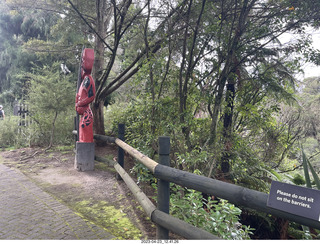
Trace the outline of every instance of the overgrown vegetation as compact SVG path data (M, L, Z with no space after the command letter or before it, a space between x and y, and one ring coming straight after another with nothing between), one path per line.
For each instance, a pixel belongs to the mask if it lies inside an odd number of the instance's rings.
M157 136L168 135L171 139L171 166L177 168L268 193L271 181L275 180L316 188L320 166L319 129L319 78L308 78L303 81L295 79L295 74L301 73L304 62L319 64L319 51L312 48L307 28L319 29L319 2L311 0L294 2L285 0L273 1L247 0L205 1L152 1L79 1L74 5L70 5L70 1L49 2L15 0L1 4L0 85L0 102L5 105L7 119L1 122L0 143L2 147L40 145L44 147L71 143L74 111L75 84L80 52L83 45L94 48L96 54L94 73L97 95L93 105L95 134L116 134L118 123L126 123L126 142L152 158L157 159ZM255 223L250 212L243 212L240 216L240 209L220 199L215 202L202 198L200 193L180 188L172 192L172 213L226 239L260 238L260 228L251 224L241 225L241 221L250 220ZM257 216L263 223L269 238L309 238L311 234L303 227L272 220L270 216ZM15 99L29 104L33 124L22 128L17 125L17 118L10 116ZM138 180L154 183L156 179L142 166L138 165L131 170L137 174ZM67 65L71 73L64 74L60 67L61 63ZM282 41L283 34L291 35L295 41ZM292 237L293 229L300 235ZM217 214L224 217L217 220ZM189 211L197 214L186 215ZM318 235L316 230L311 238Z
M71 141L72 135L70 132L73 128L72 123L74 117L72 116L74 97L69 95L74 93L74 84L70 81L69 77L64 75L59 72L59 63L55 63L50 67L42 67L41 69L37 68L35 74L29 74L30 78L30 87L28 91L28 95L26 101L29 106L29 112L33 122L31 126L33 143L44 145L49 141L48 148L52 146L54 141L60 144L64 144Z
M14 146L17 147L21 146L21 142L27 138L27 135L22 132L22 133L21 137L19 132L18 134L19 128L19 124L18 119L13 117L11 119L10 117L5 120L0 120L0 146L4 148L5 147L10 147Z
M203 229L224 239L235 240L250 239L249 234L252 234L250 226L241 225L239 218L242 210L224 200L216 201L210 198L204 199L201 193L194 190L187 189L184 191L180 186L172 187L173 193L170 200L171 209L171 214L191 224Z

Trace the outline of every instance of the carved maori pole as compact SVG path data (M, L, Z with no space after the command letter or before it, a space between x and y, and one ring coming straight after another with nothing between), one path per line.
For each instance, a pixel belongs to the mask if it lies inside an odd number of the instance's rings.
M78 140L76 145L76 149L75 168L81 171L94 170L94 153L93 130L93 115L90 107L90 103L94 100L96 91L95 90L95 84L91 74L92 69L94 61L94 49L85 48L82 52L80 67L80 72L79 77L81 80L81 84L78 78L77 92L75 102L75 107L77 114L81 116L78 126Z

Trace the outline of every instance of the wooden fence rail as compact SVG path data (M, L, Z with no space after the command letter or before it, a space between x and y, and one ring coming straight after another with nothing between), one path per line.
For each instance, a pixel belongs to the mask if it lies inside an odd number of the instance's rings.
M102 157L95 156L95 160L106 163L114 167L119 175L124 181L137 200L144 210L147 215L151 220L153 222L157 224L157 239L168 239L168 235L164 237L163 233L159 233L159 227L164 229L169 230L187 239L200 240L206 240L221 239L216 236L204 230L198 228L166 213L157 209L157 208L148 198L134 181L127 173L119 163L112 160L109 160ZM94 134L94 139L104 141L110 143L115 143L132 156L137 159L149 168L153 169L152 168L158 165L158 163L147 157L137 150L133 148L118 138ZM74 130L72 134L77 135L77 131Z
M137 200L142 207L149 218L155 223L163 228L167 229L187 239L196 239L203 240L220 239L208 232L198 228L170 215L159 210L156 207L143 192L130 176L127 173L117 162L105 159L106 158L96 157L96 160L108 163L108 164L113 166L126 184ZM157 239L169 239L167 238L161 238L157 235Z
M94 139L116 144L125 151L144 165L151 171L156 178L168 182L172 182L181 186L189 188L227 200L235 205L257 210L307 226L318 229L320 229L320 222L318 221L306 218L269 207L267 205L268 194L232 184L206 177L187 172L166 166L158 163L148 157L118 138L100 135L94 135ZM138 186L132 186L136 183L126 178L130 177L126 174L121 166L115 162L113 162L114 167L127 184L131 191L136 192L134 194L152 221L161 226L188 239L218 239L217 237L205 231L188 224L156 209L154 205L146 200L146 196L141 191ZM77 130L72 132L77 135Z

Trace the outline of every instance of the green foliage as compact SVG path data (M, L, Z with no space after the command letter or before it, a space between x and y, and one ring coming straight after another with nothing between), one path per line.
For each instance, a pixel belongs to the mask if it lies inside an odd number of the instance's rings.
M137 177L137 184L139 184L141 182L146 182L151 184L156 181L156 179L150 171L144 165L140 163L136 163L130 171L136 175Z
M107 95L121 87L121 92L112 98L122 103L110 105L106 114L108 123L107 129L116 134L118 123L126 123L126 142L150 157L156 159L158 136L168 135L171 139L171 166L192 172L199 170L204 175L219 177L222 158L226 157L231 167L228 175L233 182L261 191L267 191L271 179L291 180L302 183L301 177L290 178L278 172L291 170L293 162L298 158L294 143L300 137L318 137L318 80L306 81L302 105L304 110L300 119L300 111L294 120L285 120L280 116L287 113L280 106L284 101L291 104L294 100L294 73L300 70L300 64L304 59L319 64L319 54L310 48L310 37L305 31L305 25L319 27L318 2L313 0L297 1L233 1L184 1L177 4L178 8L172 12L174 4L165 1L158 5L148 5L142 10L142 6L126 1L113 12L111 5L97 14L94 1L82 1L77 2L77 8L90 23L94 22L111 49L99 44L99 38L93 38L93 33L64 3L51 1L32 10L32 1L8 1L0 3L3 11L0 16L0 102L10 104L15 98L28 100L34 123L17 134L13 134L17 129L14 121L1 121L3 129L0 143L15 144L22 142L41 145L70 142L73 122L75 84L71 82L71 77L59 75L59 64L65 61L75 77L79 46L83 43L98 47L96 59L99 63L95 76L98 90L102 91L97 100L106 102ZM142 165L134 166L139 181L154 181L153 177ZM294 42L280 43L277 37L287 30L296 33ZM317 184L317 175L310 163L304 158L306 181L311 186L309 170ZM235 90L233 98L227 96L226 87L232 84ZM228 127L223 123L226 115L230 115ZM227 203L224 207L237 216ZM11 11L7 4L12 4L15 10ZM50 12L39 11L49 7ZM193 191L187 194L199 197ZM200 207L202 199L194 204ZM30 7L27 12L22 5ZM35 64L42 68L33 69ZM107 17L100 14L109 12Z
M295 174L293 179L293 183L297 185L305 185L306 183L305 179L299 174Z
M218 202L209 198L204 200L201 193L194 190L186 189L184 190L181 186L177 186L172 188L174 193L171 194L170 205L170 210L172 215L207 231L224 239L234 239L232 240L250 239L249 235L252 229L250 227L243 225L239 222L239 217L241 213L241 210L233 205L222 199Z
M320 181L319 176L318 176L310 162L305 153L303 149L302 151L302 160L304 172L305 178L306 183L307 187L312 188L312 183L310 178L309 171L310 170L314 180L316 186L320 191Z
M28 142L29 142L28 138L30 138L30 134L28 132L25 127L20 127L19 124L19 118L14 116L6 116L6 120L0 120L0 147L6 148L10 147L14 147L29 146Z
M115 133L118 127L118 123L124 123L126 126L126 139L133 147L137 148L147 155L151 155L153 151L152 146L159 136L169 134L175 129L176 121L177 117L175 113L173 105L175 102L175 98L166 97L157 102L154 106L156 121L151 118L151 112L153 108L152 102L147 95L142 99L138 99L131 103L111 106L107 116L109 117L112 122L112 131ZM154 133L151 133L151 129L152 125L155 129Z
M48 145L50 139L52 127L52 117L43 115L37 123L35 120L30 119L31 123L27 126L18 126L21 122L20 117L16 116L9 116L7 115L5 120L0 120L0 147L6 148L11 147L15 147L15 148L32 146L36 145L41 146ZM69 132L73 129L72 125L73 119L71 115L64 112L58 118L56 122L54 143L62 145L70 145L73 140L73 135Z
M32 143L51 146L54 141L61 143L67 143L72 137L71 133L73 122L74 96L69 94L75 94L75 85L71 83L68 76L60 75L58 63L56 63L51 67L46 67L36 69L36 73L30 74L30 85L27 102L29 106L31 116L34 122L30 127L32 134ZM58 139L54 139L56 135Z
M48 14L43 11L37 11L32 9L24 10L15 7L15 10L11 10L6 4L1 2L0 4L5 10L2 9L0 16L0 46L1 52L0 57L1 61L0 68L0 92L1 94L0 99L1 103L11 103L16 99L21 100L26 93L28 88L26 83L26 79L22 79L17 75L24 74L31 71L32 63L40 63L35 54L34 51L28 52L23 48L24 43L32 39L44 40L48 39L50 35L50 26L57 20L57 14Z
M181 153L177 152L175 154L175 164L181 168L186 171L192 172L196 170L199 170L199 172L203 171L208 168L210 160L214 159L213 155L209 152L205 150L201 150L198 146L196 148L190 151L185 150L185 151Z
M130 103L116 103L108 107L106 115L107 127L113 134L117 134L118 123L124 123L126 126L126 141L132 146L138 149L148 156L152 157L157 147L157 141L159 136L170 135L172 151L179 153L178 157L182 158L185 152L186 157L190 156L190 161L192 161L192 157L201 151L200 145L202 145L206 139L206 136L208 132L208 126L210 122L209 118L194 119L193 116L188 115L188 119L187 123L191 130L190 139L194 148L192 152L188 152L188 148L186 148L185 138L181 131L184 125L179 122L179 114L177 110L178 102L176 98L168 96L159 98L154 103L149 95L145 93ZM199 164L190 167L191 171L195 169ZM198 161L206 157L204 152Z
M52 133L54 116L49 114L45 114L42 116L35 116L32 124L27 127L28 132L30 135L30 145L47 146L50 144L51 136ZM71 132L74 128L73 127L74 119L74 115L70 112L66 112L60 113L55 122L53 144L60 145L69 145L73 143L74 137ZM36 123L35 118L37 121Z

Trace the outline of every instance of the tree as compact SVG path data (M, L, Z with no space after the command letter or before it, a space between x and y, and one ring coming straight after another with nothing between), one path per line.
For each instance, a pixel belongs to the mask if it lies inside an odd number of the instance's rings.
M166 57L167 63L163 63L164 82L177 82L178 86L176 93L179 101L178 112L179 122L187 147L187 152L193 151L196 144L192 142L191 136L195 134L193 126L196 122L194 116L199 109L200 103L203 111L206 107L211 119L210 128L209 136L198 146L203 150L213 151L223 145L224 149L216 159L226 174L230 171L229 161L232 160L236 135L242 133L248 129L246 122L258 129L261 124L255 124L249 121L252 117L245 117L251 110L258 114L253 118L268 116L274 116L280 103L294 100L293 96L295 81L292 75L299 70L300 58L289 55L295 53L303 53L308 51L308 39L304 33L304 27L308 22L317 27L317 18L318 14L314 11L315 3L309 1L302 5L298 3L291 9L291 3L284 1L271 2L256 1L230 1L217 1L210 3L206 1L185 1L179 13L179 23L165 28L168 33L175 31L174 35L167 35L166 46L157 51L157 59L153 59L151 54L147 60L149 69L144 71L144 75L139 75L140 79L149 84L153 104L156 100L153 94L155 90L162 91L161 87L164 83L156 75L156 66L161 62L159 57ZM290 32L297 35L297 42L293 43L281 44L279 38L283 33ZM271 127L265 126L265 132L272 131ZM169 70L171 81L167 79ZM274 123L270 117L270 125Z
M0 81L1 101L11 103L16 99L20 99L26 95L28 84L24 78L20 79L19 73L30 72L32 67L32 63L36 64L40 63L35 54L24 50L23 45L27 42L36 38L39 40L46 40L49 36L50 32L49 29L57 19L55 15L48 15L43 12L38 12L34 10L29 10L22 13L19 9L13 10L2 2L0 6L3 10L0 16L0 31L1 35L0 39L1 41L0 48L1 52L0 56L2 61L0 65L1 72Z
M147 85L143 88L151 97L151 131L157 132L156 123L158 105L166 95L175 96L171 110L179 125L187 146L185 152L194 151L197 147L200 151L217 152L214 161L218 162L224 173L229 173L235 153L237 139L249 127L244 123L251 123L250 130L255 131L253 120L268 115L273 116L277 111L277 103L272 107L271 102L280 103L284 99L291 100L295 82L292 76L299 67L302 58L289 55L300 52L309 60L317 62L317 53L308 50L308 38L304 33L304 25L309 24L318 28L318 14L315 10L319 4L310 0L303 3L286 1L232 0L208 2L204 0L175 2L163 0L156 5L151 1L137 2L127 0L118 2L98 0L88 3L81 1L74 2L70 0L51 4L38 0L40 7L59 13L57 24L50 29L52 34L49 41L29 41L25 47L32 48L42 45L55 43L70 48L70 53L55 53L61 59L65 59L72 64L71 71L76 71L80 52L80 46L84 44L94 47L96 51L94 74L97 90L93 111L95 115L95 132L104 135L103 106L108 103L110 95L136 76ZM278 37L290 31L298 36L295 43L281 44ZM200 136L194 136L201 125L211 130L199 140ZM201 121L194 117L200 110L210 117ZM22 6L31 7L30 2L14 0ZM265 131L273 135L272 127L265 126ZM257 116L244 116L254 110ZM49 51L58 51L52 45Z
M97 119L95 125L96 133L104 134L104 130L103 117L101 116L102 105L108 96L114 92L133 76L137 73L140 68L144 65L144 61L153 54L159 51L168 36L172 35L173 27L175 23L172 19L178 19L178 12L183 8L185 1L182 2L171 8L168 14L161 13L157 8L155 13L152 7L150 9L150 1L148 1L140 6L140 5L131 1L123 1L118 4L114 1L111 1L112 17L114 18L110 22L112 27L105 39L110 41L110 44L104 43L105 48L109 51L105 55L109 58L101 76L96 76L97 91L93 111ZM126 60L126 65L120 65L121 68L113 78L111 71L113 70L116 63L116 58L123 47L125 47L129 44L123 42L131 39L130 43L138 37L132 29L141 26L141 19L147 22L146 23L145 27L140 27L145 30L144 32L146 37L144 40L143 45L136 47L139 51L135 55L131 61ZM157 18L153 18L157 20L161 21L151 28L150 25L150 17L156 14L157 12ZM170 18L171 22L167 32L164 36L163 30L166 26ZM144 11L147 11L147 15L149 18L145 18ZM151 30L152 29L154 30L149 34L145 34ZM111 34L113 38L110 40ZM100 4L100 1L95 2Z
M36 7L34 5L34 1L22 1L17 0L10 2L11 6L19 6L25 8L40 8L50 11L54 11L64 15L64 19L74 20L76 24L74 25L75 29L82 32L89 45L91 41L89 39L93 40L92 46L94 46L96 53L94 72L93 76L96 82L97 92L95 101L93 105L93 111L95 119L94 125L95 133L104 134L103 111L103 107L108 96L114 92L133 76L144 64L150 54L155 53L161 48L167 37L173 34L176 30L172 27L178 23L178 18L184 15L183 10L186 0L179 3L167 3L151 6L151 1L147 1L143 3L125 0L120 2L112 1L109 3L105 0L96 0L93 7L92 2L78 1L76 4L69 0L67 2L49 3L39 0ZM140 27L149 33L147 39L142 38L147 41L140 42L139 51L129 60L121 61L117 60L123 49L128 45L128 41L132 43L136 38L140 38L132 29ZM164 34L164 30L170 31ZM149 16L148 21L145 16Z
M287 61L282 54L288 54L288 50L299 52L304 48L308 48L303 33L303 25L314 21L316 13L311 14L314 3L310 1L302 7L298 2L294 11L290 10L286 1L271 2L253 1L225 1L215 5L211 12L217 13L213 15L217 24L217 29L215 43L213 47L217 56L209 60L216 66L211 66L212 79L208 85L211 89L209 91L209 100L208 106L212 120L210 137L207 144L215 146L217 141L217 128L224 97L227 103L226 110L221 116L224 116L224 127L222 136L225 146L225 152L221 158L222 171L225 173L229 172L228 153L232 147L232 141L230 137L230 125L232 124L234 99L236 99L237 89L241 89L245 83L253 81L259 83L253 87L260 89L258 93L266 91L269 94L281 94L290 99L290 93L286 92L293 80L292 75L298 63L298 60ZM280 35L289 31L302 34L298 45L292 43L280 46L277 42ZM310 16L302 12L306 11ZM226 86L228 92L225 93Z
M55 137L55 133L56 123L59 115L61 115L69 111L74 108L73 104L74 100L73 96L69 95L73 93L74 87L69 77L60 73L60 63L55 63L50 67L46 66L37 68L34 73L30 73L28 79L30 81L30 85L27 102L29 106L30 113L33 119L36 123L39 130L43 135L48 137L47 128L51 128L49 135L50 138L48 148L52 147Z
M300 94L299 94L303 124L303 129L305 137L312 137L318 141L318 145L320 145L320 137L318 134L320 123L318 110L319 102L319 77L312 77L314 78L309 78L304 81L304 88Z

